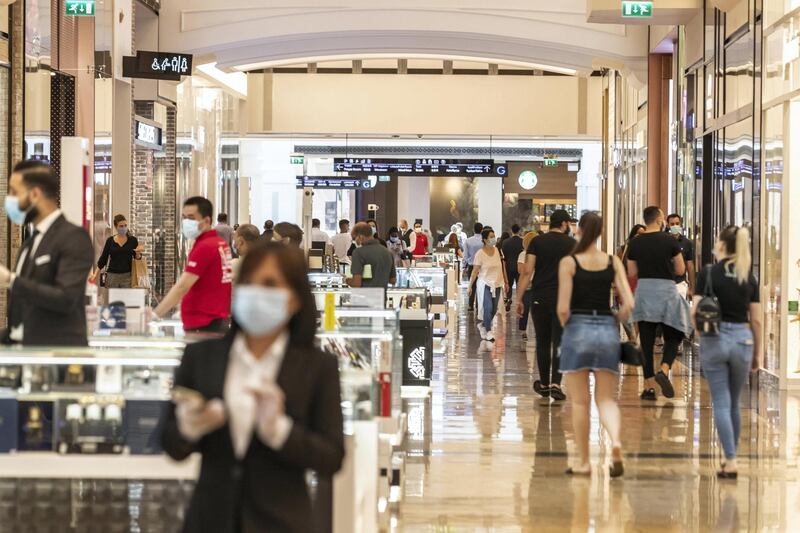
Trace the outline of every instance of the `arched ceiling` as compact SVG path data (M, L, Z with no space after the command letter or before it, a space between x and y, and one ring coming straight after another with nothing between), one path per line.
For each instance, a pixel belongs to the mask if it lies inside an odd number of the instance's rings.
M647 28L586 23L586 0L497 0L491 3L481 0L298 0L284 4L254 0L176 0L162 3L160 15L160 49L214 55L219 68L247 70L291 63L339 58L386 57L436 57L446 59L493 61L587 73L600 66L612 65L640 72L646 68Z

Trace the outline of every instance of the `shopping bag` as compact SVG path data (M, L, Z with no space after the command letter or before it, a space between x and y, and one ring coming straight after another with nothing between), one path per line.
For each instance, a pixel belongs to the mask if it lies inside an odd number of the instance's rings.
M150 284L147 262L144 258L132 260L131 277L131 288L139 288L150 289Z

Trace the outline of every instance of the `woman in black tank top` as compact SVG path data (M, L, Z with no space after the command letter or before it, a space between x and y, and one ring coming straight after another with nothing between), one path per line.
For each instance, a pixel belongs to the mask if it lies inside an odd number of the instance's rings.
M589 374L593 372L595 381L595 398L601 421L612 441L612 464L610 475L615 478L623 474L620 434L621 419L616 397L618 386L621 348L617 318L624 321L633 309L633 297L621 260L597 250L597 241L601 234L603 225L602 218L595 213L586 213L580 219L578 232L580 239L572 254L562 259L559 268L558 316L564 326L560 353L561 367L572 404L572 420L579 460L575 468L568 469L566 473L574 475L590 475L589 446L590 392ZM622 302L616 319L611 311L610 301L612 285L616 285Z

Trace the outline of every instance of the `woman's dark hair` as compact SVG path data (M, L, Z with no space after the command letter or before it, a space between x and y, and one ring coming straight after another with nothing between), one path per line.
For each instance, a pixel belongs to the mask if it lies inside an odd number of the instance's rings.
M639 224L635 224L632 228L628 236L627 241L630 242L633 238L637 236L639 231L642 229L646 229L645 225Z
M287 222L280 222L274 226L274 231L278 233L283 238L288 238L290 243L299 247L302 241L303 236L303 232L301 228L295 224Z
M390 227L387 234L387 240L394 234L398 235L399 237L399 231L397 227Z
M481 233L482 241L486 242L489 237L490 234L494 233L493 229L487 227L483 229Z
M299 311L288 322L289 342L292 346L304 348L313 347L316 333L316 303L311 291L308 279L306 260L302 251L298 248L287 246L277 242L266 242L262 240L250 245L247 253L241 261L238 279L238 284L247 284L255 272L268 258L273 257L277 264L290 289L294 292L300 303ZM238 332L239 326L233 321L232 332Z
M114 216L113 223L113 227L115 228L122 222L127 222L125 216L121 214L118 214Z
M581 230L581 236L572 253L573 255L582 253L588 250L602 234L603 224L602 216L592 212L587 212L581 216L578 226Z

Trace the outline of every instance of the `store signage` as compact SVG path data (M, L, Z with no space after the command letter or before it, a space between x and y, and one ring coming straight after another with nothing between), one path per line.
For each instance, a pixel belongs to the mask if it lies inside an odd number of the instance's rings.
M291 154L290 157L290 164L297 164L301 165L304 164L304 155L302 154Z
M137 60L138 71L144 73L172 75L182 76L191 75L192 69L192 62L193 56L189 54L185 54L168 52L142 51L138 51L136 56Z
M66 0L65 5L65 16L95 16L95 0Z
M374 188L375 180L364 177L350 177L328 176L298 176L296 179L296 188L300 189L308 187L318 189L353 189L368 190Z
M364 174L377 174L384 175L388 174L430 176L446 176L450 175L463 176L506 176L509 168L503 163L496 163L492 160L429 159L375 159L353 158L334 158L334 171L339 172L344 172Z
M426 378L426 349L423 345L414 349L409 355L407 360L408 370L409 372L415 379L422 380Z
M622 0L622 16L632 18L647 18L652 17L653 9L653 1L634 1Z
M543 161L544 166L547 167L554 167L558 166L558 159L554 158L545 158Z
M136 144L148 148L159 150L162 148L162 128L140 117L135 117L134 134L134 140Z
M530 190L535 188L538 183L538 177L534 171L529 170L525 170L520 173L518 178L518 182L521 187L526 190Z

